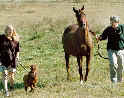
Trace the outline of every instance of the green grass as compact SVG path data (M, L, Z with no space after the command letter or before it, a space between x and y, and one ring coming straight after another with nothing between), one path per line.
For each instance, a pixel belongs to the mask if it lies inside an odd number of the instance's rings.
M92 96L93 98L97 97L104 98L103 96L107 97L108 96L123 96L123 90L124 88L120 89L120 85L123 85L121 84L117 85L113 85L110 83L109 74L108 61L101 58L95 55L92 61L91 68L89 75L88 80L82 87L80 84L78 71L78 67L76 61L77 60L73 57L70 58L72 80L67 82L66 77L66 72L65 65L64 54L61 41L62 33L60 32L56 32L55 30L51 31L45 32L46 31L38 32L36 36L33 31L31 33L27 33L23 32L20 34L25 35L21 40L20 45L21 43L20 59L21 63L29 70L29 65L32 64L37 64L38 70L38 82L37 87L35 91L36 96L43 96L46 98L51 98L52 96L55 98L76 98L81 97ZM23 76L27 73L20 65L18 65L17 72L15 78L15 90L11 96L11 97L20 98L19 95L23 98L27 98L27 96L29 96L33 97L34 95L30 93L27 95L25 95L23 82L22 80ZM103 49L105 53L105 43L102 43ZM96 45L94 49L94 54L96 54ZM85 66L83 66L83 74L85 71ZM120 90L118 93L118 89Z

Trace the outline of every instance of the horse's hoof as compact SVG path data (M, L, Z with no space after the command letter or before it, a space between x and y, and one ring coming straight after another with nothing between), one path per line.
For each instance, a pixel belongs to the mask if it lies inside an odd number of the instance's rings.
M87 79L86 76L84 80L86 83Z
M81 79L80 84L83 85L83 80L82 81Z

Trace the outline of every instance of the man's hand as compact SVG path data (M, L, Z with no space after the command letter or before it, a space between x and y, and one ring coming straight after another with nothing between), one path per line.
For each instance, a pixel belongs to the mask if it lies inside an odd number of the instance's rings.
M96 35L96 39L97 43L100 41L100 36Z

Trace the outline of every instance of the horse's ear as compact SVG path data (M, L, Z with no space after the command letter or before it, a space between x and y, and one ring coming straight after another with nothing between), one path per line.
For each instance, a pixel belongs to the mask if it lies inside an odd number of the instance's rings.
M81 9L79 9L79 12L81 12Z
M81 9L82 10L86 9L84 7L84 4Z
M74 6L73 8L73 10L76 14L77 11Z

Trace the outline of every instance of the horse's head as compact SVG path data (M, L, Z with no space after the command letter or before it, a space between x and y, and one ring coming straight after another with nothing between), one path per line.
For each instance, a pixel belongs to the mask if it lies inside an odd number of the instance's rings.
M78 23L80 27L85 28L86 28L87 20L86 21L86 16L84 12L84 5L82 8L78 10L74 7L73 6L73 10L76 16L77 20Z

